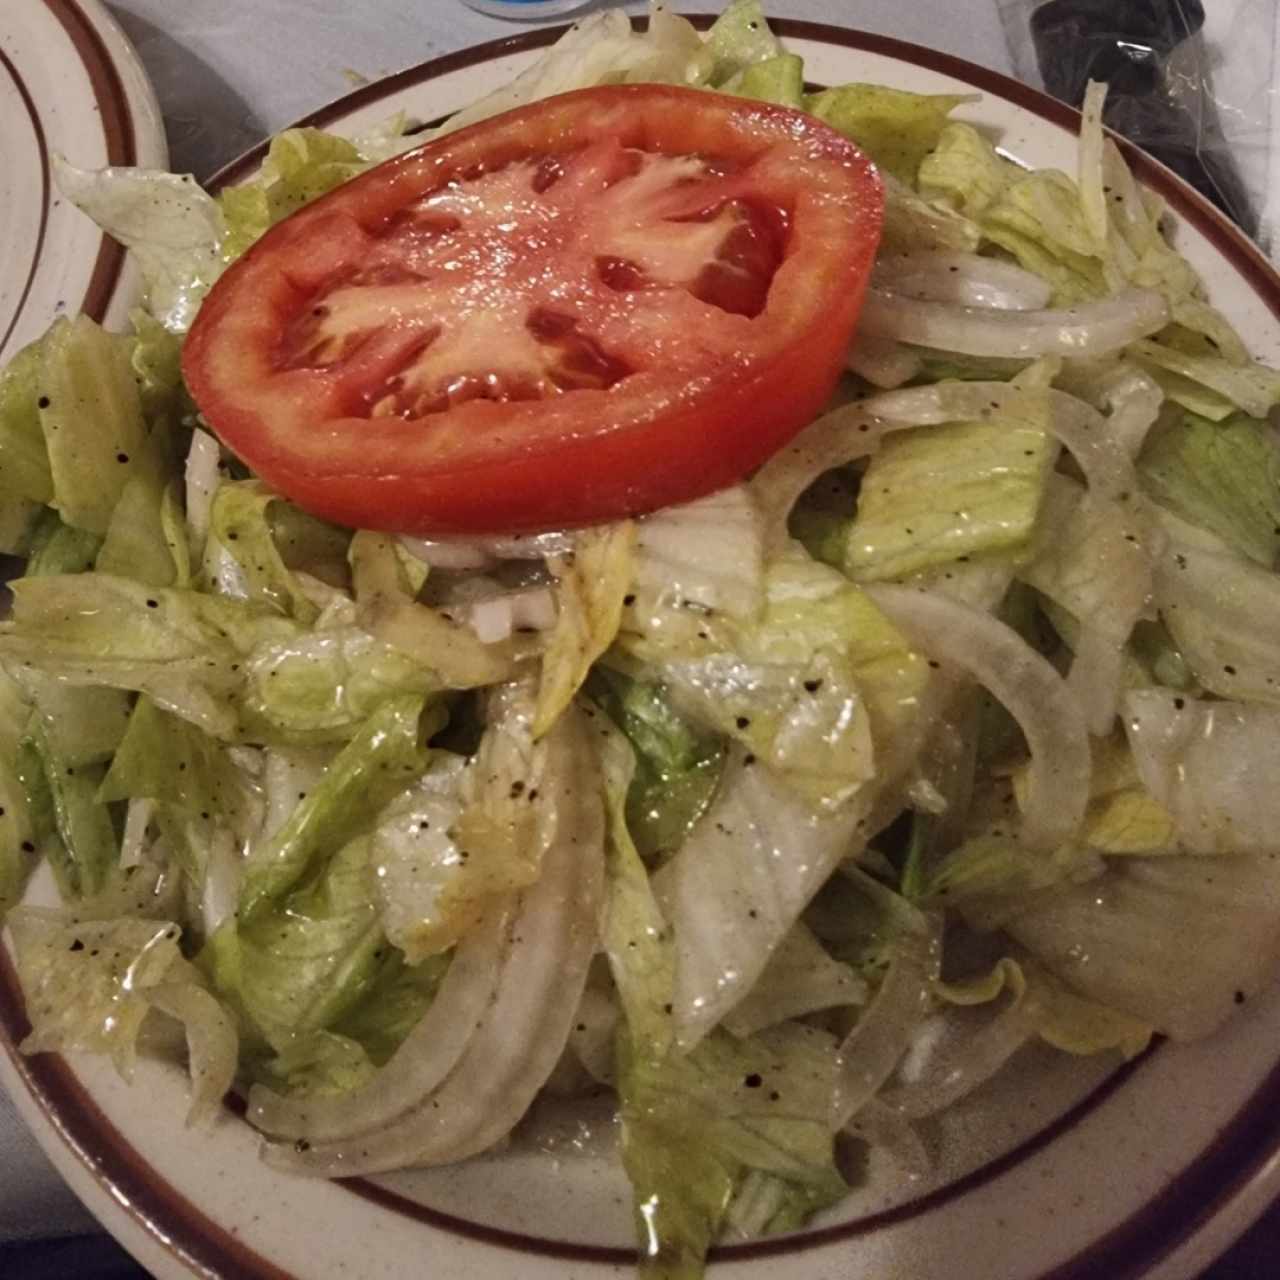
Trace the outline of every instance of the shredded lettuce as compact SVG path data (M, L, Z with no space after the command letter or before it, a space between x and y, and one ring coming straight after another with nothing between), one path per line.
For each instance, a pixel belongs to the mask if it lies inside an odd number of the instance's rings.
M1280 549L1280 455L1273 434L1264 423L1238 414L1216 424L1189 412L1153 435L1140 457L1139 473L1147 493L1178 516L1217 535L1235 549L1269 570L1275 565Z
M547 563L557 583L557 620L546 643L533 729L536 737L546 733L577 692L597 658L611 645L621 621L623 602L633 575L634 524L624 522L577 534L570 552L550 557Z
M422 772L425 762L419 739L423 702L420 697L404 696L386 701L367 721L327 768L319 784L299 804L281 829L259 847L250 851L240 895L239 917L246 924L358 835L367 830L378 812Z
M849 530L843 565L856 580L877 581L896 578L966 556L993 551L1015 550L1025 546L1035 526L1045 482L1057 455L1057 443L1047 431L1033 424L997 416L986 422L960 423L899 433L887 439L871 460L860 489L856 516Z
M914 184L923 159L937 147L949 114L954 108L969 99L961 95L923 95L874 84L849 84L807 96L804 104L806 109L858 144L879 166L904 182Z
M0 912L8 912L33 1031L24 1049L104 1051L127 1075L138 1053L185 1038L194 1120L210 1119L234 1076L259 1085L249 1105L273 1166L326 1175L461 1158L501 1143L540 1092L614 1091L646 1276L698 1278L713 1243L796 1229L848 1193L836 1144L860 1138L919 1170L929 1161L917 1123L963 1101L1032 1039L1076 1053L1138 1053L1152 1035L1202 1036L1280 969L1272 778L1280 732L1280 502L1273 426L1280 376L1259 364L1161 230L1162 202L1139 187L1101 124L1103 87L1087 89L1076 172L1021 169L957 111L967 99L861 83L808 92L803 61L771 32L757 0L733 0L705 33L655 0L643 31L617 9L591 13L504 86L428 132L409 134L402 116L351 140L304 127L276 136L256 177L213 198L179 175L57 166L64 192L135 254L147 289L128 336L63 319L0 372L0 550L27 558L0 634ZM205 431L181 379L182 338L217 275L284 217L384 158L512 107L585 86L646 81L686 85L812 112L863 147L884 174L887 208L873 303L830 412L741 485L607 527L438 543L326 524L267 488ZM60 910L17 905L43 862L65 902Z

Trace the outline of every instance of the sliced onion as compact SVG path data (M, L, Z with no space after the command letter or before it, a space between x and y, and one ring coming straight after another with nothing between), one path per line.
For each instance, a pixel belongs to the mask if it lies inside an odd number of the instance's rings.
M919 932L905 934L896 945L880 986L868 1007L840 1047L841 1071L834 1107L833 1128L843 1129L878 1093L896 1069L928 1008L930 987L937 973L939 950L938 922L928 921Z
M900 1113L873 1097L861 1107L844 1128L845 1133L887 1153L913 1178L920 1178L928 1174L934 1165L921 1136L914 1124Z
M550 531L544 533L459 539L426 539L405 535L400 536L401 545L412 554L433 568L464 571L489 569L506 560L539 560L551 555L563 554L573 548L573 535L567 532Z
M969 253L936 251L899 255L882 255L878 260L872 278L874 284L899 297L981 308L1026 311L1047 308L1053 291L1046 281L1014 263Z
M723 1024L733 1035L744 1038L768 1027L821 1010L865 1003L868 992L866 981L849 966L832 958L805 925L797 924L775 950L767 966L749 993L723 1020Z
M864 410L865 402L836 409L815 420L788 444L770 458L751 480L750 489L762 513L764 525L764 545L766 557L777 554L789 541L787 523L792 507L809 486L826 471L874 454L885 431L914 424L907 422L887 424Z
M897 388L910 380L920 372L923 362L919 353L897 342L861 334L855 337L847 358L847 368L877 388L886 389Z
M1052 850L1072 839L1078 830L1088 802L1091 766L1085 718L1059 673L1010 628L992 616L946 598L900 586L874 585L864 589L915 646L931 656L967 670L1004 705L1021 726L1031 752L1027 802L1023 816L1022 840L1036 849Z
M188 523L197 545L203 544L208 533L212 501L219 484L220 447L215 437L197 427L193 432L185 467L185 502Z
M242 877L243 857L236 845L235 837L230 829L220 824L214 831L209 846L208 858L201 895L201 917L206 936L211 936L223 923L234 915L237 906Z
M1155 424L1165 400L1163 391L1150 375L1133 365L1121 364L1102 387L1102 398L1109 411L1108 424L1110 435L1131 458L1136 458L1151 428Z
M154 799L135 797L128 802L119 858L119 866L125 870L138 866L143 860L146 846L146 834L155 806Z
M347 1138L391 1122L436 1088L456 1065L466 1049L470 1036L492 1001L501 966L510 948L512 923L509 911L500 909L490 913L482 923L468 933L457 948L436 997L421 1022L409 1034L394 1055L367 1085L340 1095L286 1098L258 1085L250 1091L248 1120L260 1129L274 1136L322 1141Z
M514 630L548 630L555 625L557 614L554 594L550 587L527 588L474 601L464 610L469 624L479 640L487 645L508 639Z
M449 570L476 570L493 568L499 561L477 543L469 540L433 540L401 534L399 541L404 548L421 561L433 568Z
M1016 996L1007 1006L988 1019L984 1026L948 1036L919 1079L883 1091L878 1100L907 1120L920 1120L950 1107L992 1078L1035 1033L1034 1013L1024 1005L1020 996ZM972 1016L969 1010L952 1015L956 1020L969 1021Z
M380 1112L393 1118L378 1128L364 1127L348 1140L317 1142L304 1133L311 1146L268 1145L263 1156L273 1166L314 1175L341 1176L455 1161L489 1148L510 1132L551 1074L564 1051L598 942L598 917L603 894L604 819L599 768L581 712L572 711L559 719L555 732L568 736L571 758L557 776L563 779L562 826L544 861L542 877L521 896L491 1003L459 1024L465 1048L440 1086L417 1096L409 1110L400 1112L383 1103ZM430 1021L437 1032L448 1024L434 1020L439 995L420 1028ZM425 1050L431 1039L419 1036L415 1049Z
M211 1123L220 1110L223 1098L232 1087L238 1063L238 1036L232 1019L215 996L192 982L170 982L146 989L145 996L152 1007L182 1023L185 1031L192 1090L187 1122L189 1127L205 1126Z
M1164 296L1153 290L1131 288L1102 300L1059 309L1013 312L924 301L901 296L874 286L869 288L859 324L861 333L970 355L1032 358L1047 355L1090 357L1113 352L1164 327L1170 318Z

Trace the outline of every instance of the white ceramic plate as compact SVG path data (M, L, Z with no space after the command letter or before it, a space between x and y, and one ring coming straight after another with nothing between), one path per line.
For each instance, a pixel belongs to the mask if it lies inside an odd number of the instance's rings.
M58 314L83 312L116 328L123 325L138 289L136 275L120 249L59 195L52 179L50 160L57 153L83 168L110 165L167 166L167 152L160 110L139 60L113 18L98 0L5 0L0 17L0 309L0 364L43 332Z
M1026 1049L1011 1069L942 1121L933 1134L939 1161L932 1177L912 1182L888 1162L872 1158L865 1182L839 1210L801 1235L719 1250L711 1275L721 1280L870 1280L892 1275L922 1280L1186 1280L1208 1262L1280 1191L1280 994L1279 990L1250 1004L1222 1033L1202 1045L1157 1048L1127 1067ZM433 1276L433 1280L597 1280L628 1274L632 1254L628 1190L616 1162L603 1153L567 1154L583 1134L566 1129L562 1151L513 1150L453 1168L332 1184L284 1177L258 1163L254 1133L229 1111L210 1137L182 1133L185 1085L177 1070L148 1065L131 1091L102 1062L46 1056L25 1061L12 1052L0 1059L0 1074L56 1165L104 1223L156 1276L268 1280ZM959 115L999 132L1008 154L1035 166L1075 167L1074 112L992 72L900 42L806 24L778 23L814 81L872 80L924 92L980 91L984 97ZM1213 299L1235 322L1259 356L1280 364L1280 280L1257 251L1200 199L1152 161L1136 156L1137 171L1171 201L1177 245L1203 274ZM550 35L544 31L457 54L368 87L312 117L312 122L355 133L401 109L423 121L438 117L510 77ZM0 973L0 1018L12 1043L25 1026L11 969ZM261 156L255 153L231 168L227 181L250 174Z

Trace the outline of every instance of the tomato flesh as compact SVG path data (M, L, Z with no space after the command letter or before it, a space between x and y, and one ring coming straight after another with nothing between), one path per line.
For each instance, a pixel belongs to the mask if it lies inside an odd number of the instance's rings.
M786 109L667 86L616 86L563 95L473 126L375 168L277 225L223 275L202 306L184 350L184 374L202 412L218 435L275 488L315 513L355 526L434 534L521 531L604 521L689 499L740 479L819 411L841 369L879 236L880 180L862 154L819 121Z

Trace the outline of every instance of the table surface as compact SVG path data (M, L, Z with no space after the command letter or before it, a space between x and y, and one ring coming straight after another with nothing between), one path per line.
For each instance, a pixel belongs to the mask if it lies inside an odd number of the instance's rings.
M365 0L359 5L314 0L109 0L109 7L135 45L151 77L164 113L173 169L205 176L269 133L358 85L450 51L517 32L523 26L477 14L456 0L411 4L389 0ZM63 1186L18 1119L7 1098L0 1098L0 1274L40 1280L74 1276L79 1280L130 1280L143 1274L110 1240L98 1234L94 1221ZM931 45L1007 73L1026 69L1005 34L1031 6L1030 0L989 0L953 5L927 0L766 0L769 14L838 23ZM1273 1211L1206 1275L1203 1280L1262 1280L1276 1275L1280 1248L1280 1211ZM1241 5L1257 7L1257 0L1220 0L1215 17L1220 23ZM716 0L688 0L679 7L689 10L717 9Z

